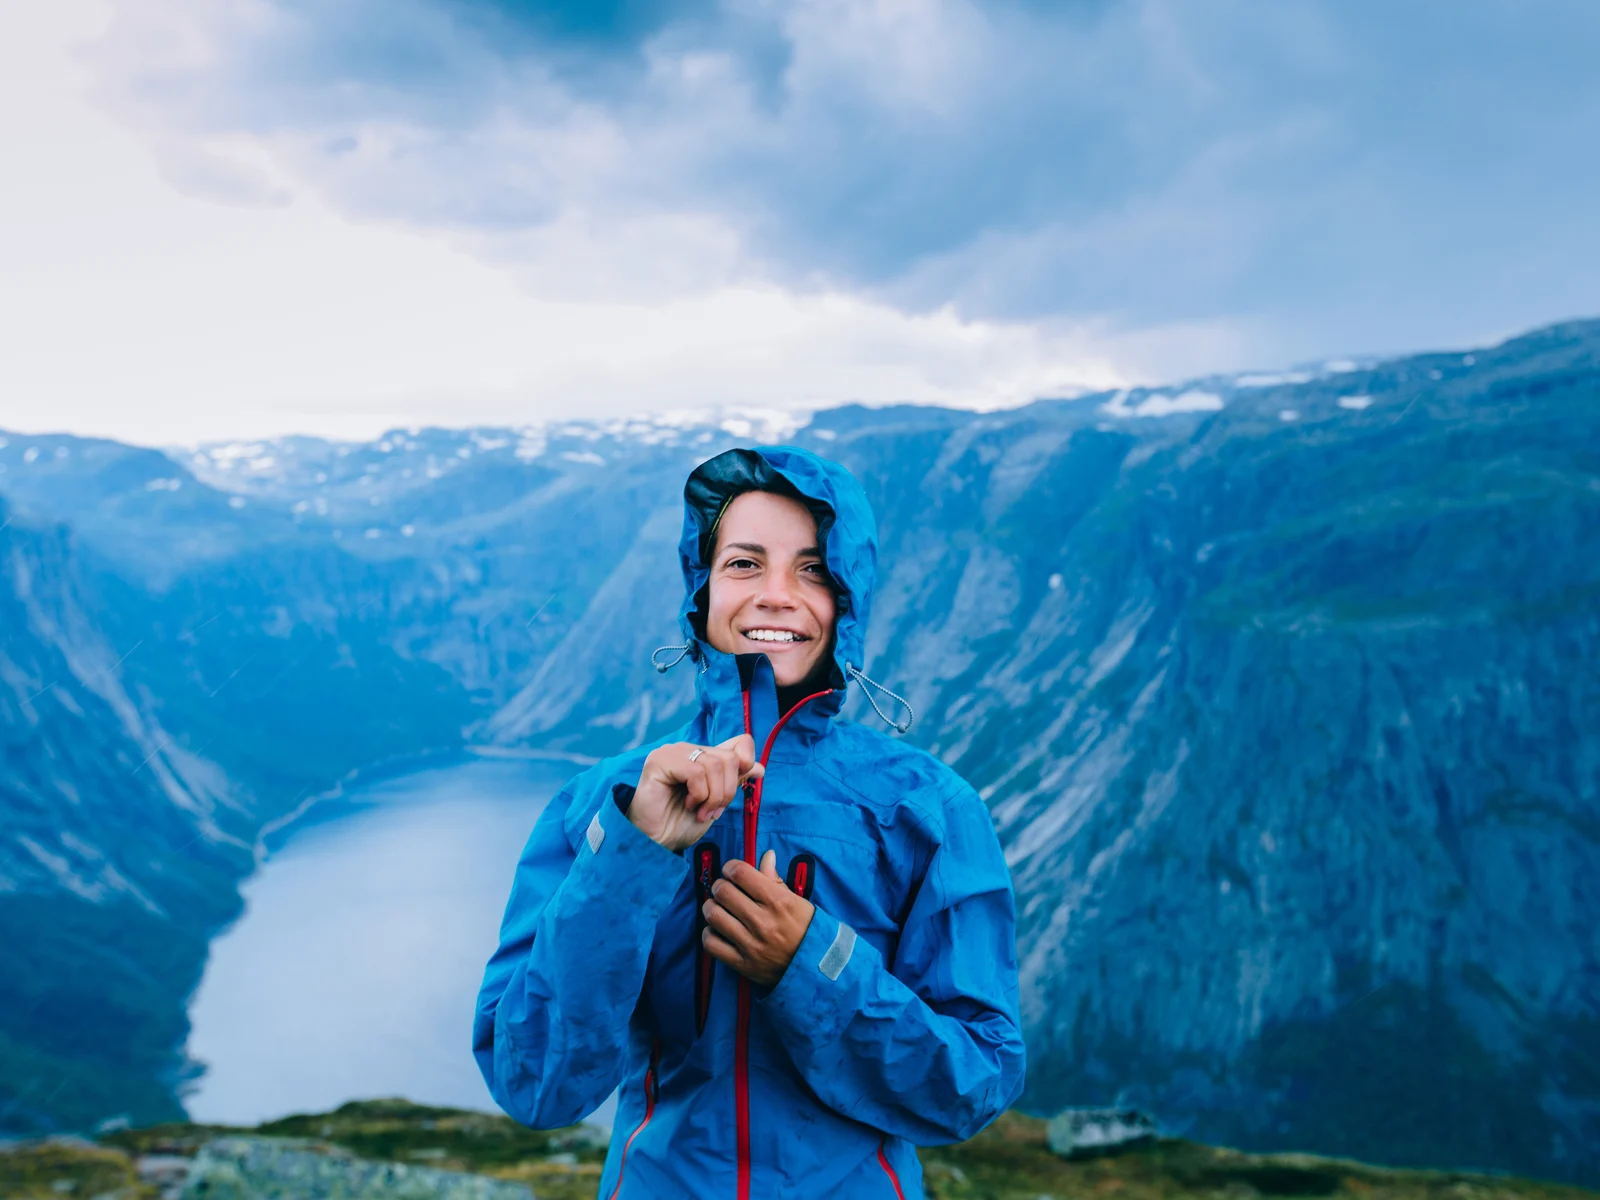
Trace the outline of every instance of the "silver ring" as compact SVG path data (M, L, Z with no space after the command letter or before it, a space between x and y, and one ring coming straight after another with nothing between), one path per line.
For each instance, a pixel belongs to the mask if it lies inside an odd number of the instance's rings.
M688 757L688 761L692 763L705 752L703 747L696 747Z

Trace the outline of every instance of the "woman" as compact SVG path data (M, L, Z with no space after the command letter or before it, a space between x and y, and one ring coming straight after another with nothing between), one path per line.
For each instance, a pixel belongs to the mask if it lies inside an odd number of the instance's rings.
M668 741L603 761L573 780L545 809L525 850L476 1011L474 1050L496 1102L525 1124L551 1128L579 1121L620 1086L617 1116L600 1197L836 1197L910 1200L923 1194L915 1146L970 1138L1016 1098L1023 1082L1010 881L986 808L967 783L929 754L837 717L850 679L859 680L876 557L875 523L859 483L841 467L800 449L728 450L690 474L680 555L687 591L680 617L697 673L698 715Z

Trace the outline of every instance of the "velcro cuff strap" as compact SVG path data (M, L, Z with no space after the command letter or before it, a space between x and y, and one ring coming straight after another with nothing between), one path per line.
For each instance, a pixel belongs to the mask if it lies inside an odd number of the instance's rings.
M829 981L837 981L838 977L848 963L853 951L857 936L854 929L840 922L835 938L818 963L818 969Z

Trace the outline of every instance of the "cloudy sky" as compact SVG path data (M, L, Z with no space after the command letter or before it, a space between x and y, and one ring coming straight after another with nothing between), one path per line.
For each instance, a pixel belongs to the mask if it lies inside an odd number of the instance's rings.
M0 8L0 428L86 431L157 443L298 430L361 437L397 424L500 422L688 407L916 401L992 406L1082 388L1359 353L1479 344L1549 320L1600 313L1600 5L1591 0L641 0L53 0Z

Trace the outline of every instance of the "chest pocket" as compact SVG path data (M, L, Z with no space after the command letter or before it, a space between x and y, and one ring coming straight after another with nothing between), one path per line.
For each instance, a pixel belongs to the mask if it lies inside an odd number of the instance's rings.
M850 925L858 935L867 937L888 955L896 941L909 897L904 881L886 855L882 843L865 830L842 833L837 825L813 827L810 813L790 811L774 822L770 834L781 864L787 855L787 879L791 888L836 919Z

